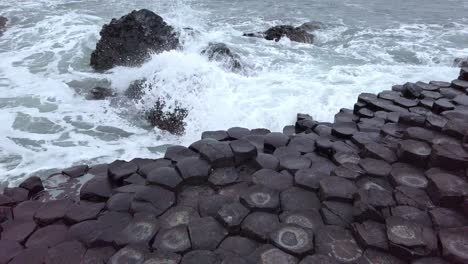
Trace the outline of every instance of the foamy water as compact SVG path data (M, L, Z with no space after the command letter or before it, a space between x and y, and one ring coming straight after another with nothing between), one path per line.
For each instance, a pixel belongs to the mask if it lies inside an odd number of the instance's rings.
M33 0L21 1L21 5L4 0L0 0L2 15L10 19L8 29L0 39L0 162L0 182L14 184L23 177L35 173L45 175L57 169L85 162L91 164L138 157L158 157L166 144L187 144L199 138L202 131L241 126L250 128L263 127L279 132L283 126L293 123L297 112L309 113L317 120L330 121L341 107L352 107L359 92L376 92L407 81L450 80L457 75L458 69L451 67L454 57L468 55L468 21L464 18L468 8L463 0L441 1L419 1L420 5L406 1L375 1L370 4L362 0L332 1L294 1L286 3L275 1L231 1L227 3L212 0L192 1L101 1ZM113 17L119 17L137 8L148 8L159 14L180 33L184 45L183 49L155 55L141 67L133 68L118 67L106 73L95 73L89 66L89 57L98 39L101 27ZM177 137L149 127L137 112L147 108L160 96L165 97L170 107L176 101L189 110L185 135ZM283 23L298 25L309 20L319 20L327 26L318 32L316 43L312 45L296 43L284 39L277 43L259 39L242 37L243 32L263 31L270 26ZM155 88L144 97L144 103L134 103L119 97L102 101L90 101L85 99L87 92L96 85L108 85L121 94L131 82L143 78L148 79ZM211 42L224 42L241 57L247 73L239 74L226 71L220 63L210 62L200 53ZM183 31L184 27L193 27L194 35Z

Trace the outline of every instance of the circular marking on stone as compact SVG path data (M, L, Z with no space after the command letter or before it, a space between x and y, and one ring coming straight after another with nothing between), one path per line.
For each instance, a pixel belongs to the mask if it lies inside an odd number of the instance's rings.
M289 224L296 224L300 226L306 227L312 229L314 228L314 224L308 219L307 218L300 215L291 215L286 218L285 222Z
M367 190L371 189L375 189L383 191L385 190L384 188L377 184L372 182L368 182L364 184L364 189Z
M344 263L353 262L362 256L362 251L353 240L336 240L331 243L331 248L333 256L341 262L346 262Z
M130 230L127 231L129 235L140 240L144 240L149 239L154 235L156 226L149 223L142 222L138 222L133 225Z
M461 257L464 259L468 259L468 241L466 240L458 239L456 240L452 240L448 242L448 246L447 247L449 251L453 253L453 254Z
M403 225L398 225L391 227L390 231L397 236L404 239L412 239L416 238L416 234L412 229L407 226Z
M128 248L123 248L116 253L110 258L109 262L110 264L129 263L137 263L141 261L139 260L143 260L143 253L137 250L130 248L126 247Z
M425 179L424 178L407 175L403 176L400 179L404 184L409 186L419 188L423 188L427 187L428 183L429 182Z
M260 205L262 206L267 204L271 199L271 197L269 194L260 192L256 192L251 194L250 197L255 204Z
M175 231L173 232L167 232L162 238L163 243L165 247L176 250L182 247L184 247L187 241L186 240L185 234Z
M303 247L307 244L309 243L309 236L303 229L295 227L289 226L278 231L278 242L281 243L281 246L287 249L293 250L295 249L299 249Z

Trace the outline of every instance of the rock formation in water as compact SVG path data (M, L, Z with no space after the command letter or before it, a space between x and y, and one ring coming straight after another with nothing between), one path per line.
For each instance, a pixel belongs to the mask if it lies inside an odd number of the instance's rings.
M2 36L4 31L6 30L6 25L8 21L8 19L2 16L0 16L0 36Z
M252 33L245 33L244 36L253 37L260 37L269 40L279 41L283 37L287 37L292 41L304 43L313 43L314 39L314 34L310 33L323 27L323 23L313 21L305 23L300 26L296 27L289 25L281 25L275 26L269 29L264 32Z
M335 115L334 123L317 122L308 114L298 114L296 123L285 127L282 133L261 129L231 128L227 130L205 131L200 139L189 146L170 146L163 158L120 161L90 167L83 165L66 169L46 181L63 182L57 187L45 190L39 177L31 177L17 187L7 188L0 196L0 263L153 263L208 264L231 263L253 264L261 263L302 264L322 263L455 264L468 264L468 82L468 68L462 68L458 79L451 82L407 83L377 94L361 93L353 109L343 109Z
M464 67L468 67L468 57L463 58L461 57L459 58L455 58L453 64L454 67L458 67L462 68Z
M113 19L109 24L104 25L100 33L101 37L96 46L96 50L91 54L91 66L95 69L101 71L110 69L116 66L134 66L139 65L149 58L150 54L176 49L179 45L179 40L173 28L165 23L161 17L151 11L144 9L132 12L118 19Z
M226 44L222 43L209 43L208 47L202 51L202 54L207 56L209 60L221 62L227 70L238 72L243 70L242 64L239 56L233 52L231 50Z
M87 97L88 100L101 100L105 99L109 97L115 96L115 92L110 88L102 87L98 86L91 89L88 94Z

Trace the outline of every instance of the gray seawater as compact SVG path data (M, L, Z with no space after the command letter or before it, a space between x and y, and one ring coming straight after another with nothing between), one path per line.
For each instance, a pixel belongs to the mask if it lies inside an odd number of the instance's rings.
M319 120L330 121L341 107L352 107L360 91L376 92L407 81L449 80L456 77L458 69L452 67L453 58L468 55L468 2L464 0L403 0L383 1L352 0L280 1L238 0L231 1L213 0L131 1L53 0L24 0L20 1L0 0L0 14L10 19L7 30L0 41L0 184L16 184L21 178L34 173L45 175L57 169L85 162L90 164L137 157L158 157L166 144L187 144L199 138L202 131L241 126L252 128L263 127L276 131L293 122L297 112L309 113ZM99 37L100 28L111 19L141 8L147 8L159 14L180 33L184 44L184 49L156 55L141 67L133 68L120 67L101 74L93 72L89 65L89 57ZM190 110L185 135L178 137L148 127L137 112L149 106L158 96L164 96L171 105L176 100ZM285 39L277 43L242 37L242 33L260 31L277 24L299 24L312 20L321 21L327 26L318 32L316 43L312 45L293 43ZM145 77L159 88L146 95L144 102L132 103L120 97L104 101L90 101L85 99L86 93L95 85L109 85L121 94L131 81ZM210 42L224 42L240 55L247 70L247 74L238 74L227 71L219 63L207 61L199 52ZM188 34L181 29L191 26L196 34Z

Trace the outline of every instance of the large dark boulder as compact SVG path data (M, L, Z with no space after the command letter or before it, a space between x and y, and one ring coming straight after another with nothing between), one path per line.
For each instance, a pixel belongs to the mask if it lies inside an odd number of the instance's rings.
M129 14L124 16L119 19L114 19L108 24L104 25L100 33L101 38L97 44L96 49L91 56L91 66L97 70L107 70L115 66L132 66L142 64L149 56L153 52L158 53L174 49L179 46L179 41L172 27L166 24L162 18L151 11L144 9L133 11Z
M8 21L8 19L2 16L0 16L0 35L1 37L6 28L6 24Z
M458 57L460 58L455 58L453 64L454 67L458 67L462 68L464 67L468 67L468 57L462 58L464 57ZM1 24L0 26L1 28Z
M253 37L260 37L269 40L279 41L283 37L288 37L292 41L304 43L313 43L314 39L314 35L310 32L312 32L323 27L323 23L313 21L302 24L301 26L296 27L289 25L280 25L270 28L264 32L252 33L245 33L244 36Z
M231 71L242 71L242 66L241 61L239 56L231 51L231 50L226 44L222 43L209 43L208 47L202 51L202 54L207 56L209 60L221 62L225 68Z

